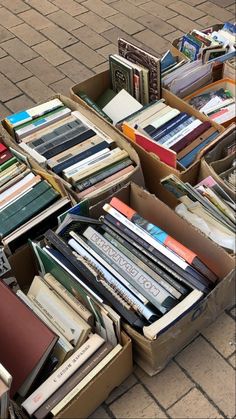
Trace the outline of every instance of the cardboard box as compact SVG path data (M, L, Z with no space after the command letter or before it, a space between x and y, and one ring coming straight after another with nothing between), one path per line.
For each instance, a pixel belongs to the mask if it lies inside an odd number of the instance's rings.
M151 153L145 151L145 150L122 133L123 137L129 141L130 141L133 147L139 155L145 181L146 188L151 192L157 195L159 198L164 200L166 194L164 189L160 184L160 179L161 179L173 173L180 178L187 179L195 178L199 165L199 161L194 162L187 170L183 171L175 169L160 161L159 157ZM74 86L70 90L70 94L73 100L92 112L97 115L96 111L90 108L85 101L80 98L77 93L82 90L85 93L95 101L106 89L110 87L110 78L109 71L107 70L92 77ZM185 102L170 92L162 88L163 96L168 104L179 109L181 111L188 112L194 115L203 121L209 120L206 116L195 110ZM116 132L119 132L118 129L107 122L103 118L99 117ZM214 126L222 132L225 128L213 122L212 125ZM199 160L204 152L204 149L199 155ZM170 200L173 206L173 200L170 197Z
M218 276L220 280L217 286L191 310L157 338L156 340L150 341L127 324L124 324L124 328L132 340L134 359L149 375L153 375L161 371L172 358L187 344L200 333L201 329L213 322L218 315L227 307L233 304L235 283L234 279L235 269L235 263L228 253L211 241L180 217L166 205L153 195L132 183L114 194L134 209L145 218L154 223L195 252ZM105 202L109 202L110 199L100 202L95 206L90 208L90 215L94 217L99 217L103 212L102 208Z
M56 417L65 419L76 418L87 418L102 402L106 400L113 389L118 386L131 374L133 369L132 354L132 346L131 341L125 332L122 332L122 349L116 357L90 382ZM37 271L32 251L29 246L25 246L8 259L12 268L12 274L16 277L21 288L25 291L27 291ZM27 259L27 264L23 262Z
M132 146L127 142L119 131L114 132L114 131L110 125L106 123L93 112L92 112L90 108L86 109L78 103L76 103L71 99L59 94L57 94L50 99L58 98L68 107L74 111L78 111L95 125L99 129L109 136L109 137L114 139L117 145L122 149L126 150L130 157L136 164L135 168L122 182L118 183L110 188L107 192L101 194L99 193L90 200L91 204L111 193L115 191L130 181L134 181L134 182L143 186L144 184L144 180L139 158L138 155ZM44 171L50 174L56 181L61 183L70 195L76 201L78 201L77 193L69 187L67 182L57 175L50 170L44 169ZM27 155L30 161L38 170L42 170L41 166L26 152L23 153L22 150L8 134L6 131L6 136L8 139L8 145L14 145L21 153Z

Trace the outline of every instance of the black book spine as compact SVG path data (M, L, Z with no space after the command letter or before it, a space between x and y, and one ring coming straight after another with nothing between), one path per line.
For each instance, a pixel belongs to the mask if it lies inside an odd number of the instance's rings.
M82 152L77 155L73 156L67 160L57 165L52 169L53 171L54 172L58 174L70 166L79 162L85 159L102 150L106 148L109 148L109 144L105 141L102 142Z
M207 286L205 278L201 279L205 282L202 282L198 279L194 277L191 273L186 271L182 269L174 263L164 255L162 254L156 249L129 229L121 224L121 223L112 216L110 214L106 214L103 219L106 219L123 231L127 235L132 238L135 242L139 243L142 247L149 251L149 254L152 255L153 254L158 260L158 264L162 263L162 267L166 267L167 271L174 273L177 279L189 286L193 289L197 289L205 293L210 292L210 288Z
M96 134L95 133L92 129L88 129L88 130L78 136L79 135L76 135L72 138L65 142L58 145L54 147L42 154L46 159L47 159L51 158L60 153L76 145L81 143L86 140L94 136Z
M139 317L136 313L130 311L124 307L122 305L101 283L97 281L97 279L87 267L80 261L76 257L72 252L69 246L65 243L52 231L48 230L45 234L45 238L55 247L61 252L64 257L68 259L68 263L74 267L73 271L76 275L75 269L84 277L80 279L87 284L87 286L91 287L91 285L112 305L129 324L140 329L146 324L144 320Z
M182 296L189 294L189 290L181 285L173 278L162 270L149 259L142 253L130 243L127 240L127 235L126 238L122 237L122 232L115 231L112 225L110 228L108 225L104 224L100 227L103 229L113 237L120 243L137 257L151 269L157 274L165 281L168 283L178 291L179 291Z

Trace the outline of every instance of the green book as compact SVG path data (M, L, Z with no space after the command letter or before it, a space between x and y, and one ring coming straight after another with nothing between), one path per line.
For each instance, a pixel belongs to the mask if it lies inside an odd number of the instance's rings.
M52 111L45 114L37 118L31 120L15 127L15 132L20 129L32 124L36 124L36 123L40 124L40 121L44 120L45 118L54 114L57 113L63 109L67 109L66 108L65 106L61 106Z
M116 94L112 89L109 88L105 90L106 91L102 93L97 100L96 103L100 108L103 108L113 99Z
M120 60L119 56L110 55L109 58L110 71L112 84L112 88L115 93L119 93L120 90L124 89L133 96L134 91L133 74L133 68Z
M17 161L16 157L12 157L1 165L0 166L0 172L2 172L15 163L17 163Z
M43 180L31 190L24 196L2 211L1 215L1 221L4 220L1 224L0 231L0 236L3 237L9 234L17 228L46 208L51 204L57 199L59 195L54 189L50 187L46 189L44 185L41 185L45 182ZM21 199L21 205L18 203ZM37 188L38 185L41 188Z

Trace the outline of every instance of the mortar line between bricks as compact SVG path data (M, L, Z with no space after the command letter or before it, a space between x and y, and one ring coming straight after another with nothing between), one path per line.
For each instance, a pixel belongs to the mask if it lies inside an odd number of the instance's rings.
M169 410L176 404L189 394L192 390L196 388L194 383L193 382L193 387L192 387L186 392L181 396L174 402L168 406L167 410Z
M227 360L229 360L231 357L236 356L236 349L232 354L228 356ZM232 364L231 365L232 367ZM233 368L234 368L234 367L233 366Z
M167 411L151 392L141 380L136 374L134 371L134 376L135 376L139 384L143 386L149 395L155 402L158 406L165 414L167 418L171 419L171 418ZM160 417L159 419L164 419ZM138 383L134 384L137 385L137 384Z
M210 340L207 340L209 339L204 336L205 335L200 334L200 335L214 350L220 355L223 360L227 362L230 367L232 368L232 366L226 357L224 357L220 351L214 346Z
M195 385L195 386L205 397L215 408L219 413L219 414L223 416L224 419L227 419L227 417L225 414L218 406L210 397L204 390L193 378L185 368L180 364L178 362L175 358L174 361L179 367L186 375Z

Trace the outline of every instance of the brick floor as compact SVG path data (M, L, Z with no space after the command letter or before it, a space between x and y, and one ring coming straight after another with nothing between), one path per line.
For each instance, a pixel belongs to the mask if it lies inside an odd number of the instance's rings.
M57 91L68 95L71 85L107 68L107 56L116 51L117 36L122 36L141 46L153 50L158 56L167 50L171 41L189 29L204 27L227 20L231 21L235 19L235 6L233 0L95 0L0 0L0 117L27 107L32 106L34 102L45 99ZM135 366L134 373L118 388L114 390L105 403L94 412L91 418L199 418L235 418L235 366L236 362L235 339L235 317L236 309L232 308L224 313L197 338L189 345L157 376L150 378L139 367Z

